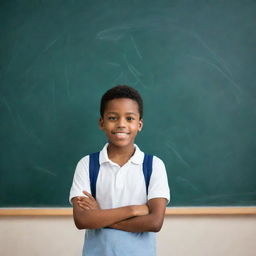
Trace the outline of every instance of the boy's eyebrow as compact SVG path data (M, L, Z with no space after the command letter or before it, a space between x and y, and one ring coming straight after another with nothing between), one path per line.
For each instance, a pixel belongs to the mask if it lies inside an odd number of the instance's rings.
M108 115L109 114L119 114L116 112L107 112L106 114Z
M132 112L128 112L125 114L132 115L138 115L136 113Z
M138 115L136 113L132 112L127 112L124 114L129 115ZM118 115L120 113L114 112L108 112L105 114L109 115L107 114L114 114Z

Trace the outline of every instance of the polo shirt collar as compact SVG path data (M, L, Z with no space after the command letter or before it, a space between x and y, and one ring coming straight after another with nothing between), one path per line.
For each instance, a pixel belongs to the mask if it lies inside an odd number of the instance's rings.
M135 164L142 164L144 159L144 154L139 148L136 144L134 144L135 148L135 152L131 158L128 160ZM107 151L107 148L109 144L110 143L106 143L102 150L100 152L99 159L100 165L105 162L107 162L114 163L109 159Z

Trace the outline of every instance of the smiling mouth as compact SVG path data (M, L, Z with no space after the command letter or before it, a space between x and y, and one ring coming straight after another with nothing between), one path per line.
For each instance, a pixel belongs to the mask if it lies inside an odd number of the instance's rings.
M130 133L122 132L112 132L113 135L116 135L114 136L121 139L122 138L126 138L129 134Z

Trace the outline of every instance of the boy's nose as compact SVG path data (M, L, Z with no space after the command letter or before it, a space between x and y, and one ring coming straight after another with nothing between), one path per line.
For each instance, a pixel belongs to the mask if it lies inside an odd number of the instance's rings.
M126 127L126 122L125 118L120 118L118 124L118 128L125 127Z

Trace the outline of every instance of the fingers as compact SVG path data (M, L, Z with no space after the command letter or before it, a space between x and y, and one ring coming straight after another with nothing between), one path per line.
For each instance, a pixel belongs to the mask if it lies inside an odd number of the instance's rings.
M80 207L87 210L90 209L94 209L98 208L97 205L97 204L96 200L92 200L89 198L84 196L80 196L79 198L78 196L78 200L77 202Z
M86 201L90 202L92 200L89 198L84 196L81 196L77 197L79 201Z
M89 205L93 203L92 202L89 198L85 197L81 197L79 198L78 199L78 203L83 204Z
M84 210L89 210L91 209L87 206L83 204L79 203L78 202L79 207L83 209Z
M79 197L77 202L80 207L86 210L92 209L90 208L92 207L89 199L85 197Z
M90 200L95 200L93 196L88 192L87 191L83 191L83 192L87 197L88 195L88 198L92 199Z
M78 201L77 202L80 207L85 210L100 209L100 208L97 202L93 196L88 192L87 191L83 191L83 194L86 196L81 196L77 197L78 199Z

